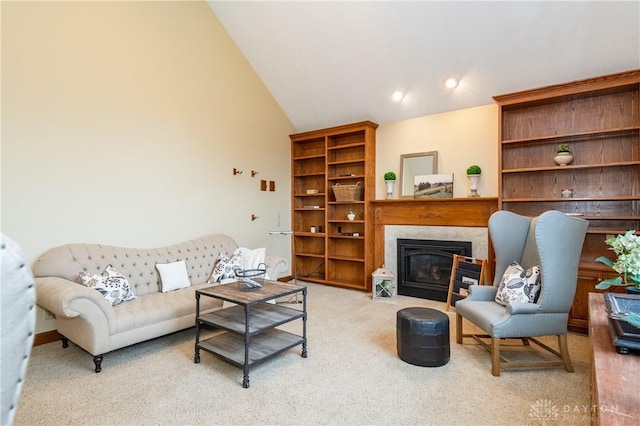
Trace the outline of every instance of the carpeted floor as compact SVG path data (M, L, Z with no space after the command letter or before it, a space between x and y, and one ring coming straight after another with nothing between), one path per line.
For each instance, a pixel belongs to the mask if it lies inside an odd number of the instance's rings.
M59 342L38 346L33 349L22 395L14 421L14 425L61 424L106 425L170 424L209 425L262 424L279 425L343 424L348 425L459 425L589 424L589 345L587 335L569 334L569 346L576 373L568 373L561 369L508 371L496 378L490 374L490 354L470 340L463 345L454 343L455 315L450 311L451 359L445 366L432 368L413 366L398 359L396 348L396 311L404 307L421 306L444 310L444 303L401 296L393 303L372 301L370 294L308 283L308 358L302 359L299 346L250 371L251 388L243 389L240 369L202 351L200 364L193 364L194 328L106 354L101 373L95 375L91 356L74 345L64 350ZM301 331L301 321L285 326L292 331ZM529 356L518 346L515 356ZM547 343L556 348L556 339L547 339ZM524 351L540 351L533 345Z

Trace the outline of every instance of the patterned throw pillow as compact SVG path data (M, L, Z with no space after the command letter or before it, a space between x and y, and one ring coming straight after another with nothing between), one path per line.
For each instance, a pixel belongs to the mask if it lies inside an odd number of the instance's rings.
M539 266L534 266L526 270L517 262L513 262L505 271L499 285L495 300L498 303L506 306L510 303L535 303L541 288L541 275Z
M226 254L220 253L217 260L212 273L207 283L212 284L228 278L234 279L236 270L243 270L244 268L242 253L239 252L234 254L230 259Z
M84 285L98 291L114 306L123 302L136 298L125 276L110 265L99 275L96 274L90 275L83 271L79 274Z

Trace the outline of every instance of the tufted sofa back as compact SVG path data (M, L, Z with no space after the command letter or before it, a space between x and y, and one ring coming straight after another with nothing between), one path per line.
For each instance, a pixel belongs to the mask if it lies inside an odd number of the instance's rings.
M156 264L185 260L191 284L201 284L206 282L212 271L219 254L223 253L230 256L238 246L232 238L223 234L212 234L180 244L159 248L145 249L125 248L94 244L69 244L50 249L37 259L34 268L34 277L58 277L80 283L79 273L83 271L92 274L101 274L109 264L126 276L136 295L161 292L160 279Z

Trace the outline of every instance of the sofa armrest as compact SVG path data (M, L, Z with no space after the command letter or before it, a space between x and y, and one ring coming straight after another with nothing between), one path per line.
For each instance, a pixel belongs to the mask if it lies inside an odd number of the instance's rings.
M494 301L497 291L497 287L492 286L476 285L469 285L469 294L466 299L476 301Z
M271 255L266 255L265 261L267 268L267 276L272 280L277 280L284 272L287 268L288 264L287 260L283 257Z
M65 279L57 277L42 277L34 279L36 290L36 303L43 308L48 310L57 316L69 318L74 318L79 316L88 317L94 316L98 313L105 317L111 330L116 330L116 322L115 313L110 302L105 299L98 291ZM81 306L88 306L92 312L83 312L84 308ZM91 303L87 303L73 303L78 301L87 301Z

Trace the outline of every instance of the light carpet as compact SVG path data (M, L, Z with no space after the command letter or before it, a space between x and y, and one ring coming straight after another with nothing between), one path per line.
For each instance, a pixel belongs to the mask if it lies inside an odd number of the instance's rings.
M301 358L300 346L250 370L250 389L242 388L242 370L201 350L201 364L193 363L194 328L105 354L102 373L94 374L92 356L72 344L64 350L59 342L38 346L33 349L14 425L61 424L102 425L182 424L197 425L265 424L276 425L339 424L358 425L462 425L590 424L589 380L590 364L588 336L569 333L569 346L575 373L568 373L561 369L505 371L499 378L490 374L490 354L469 339L462 346L455 343L455 315L450 311L451 359L445 366L430 368L407 364L398 358L396 347L396 312L404 307L419 306L445 310L445 303L402 296L392 303L371 300L371 294L308 283L308 358ZM518 346L516 357L539 350L533 344L523 352ZM301 330L301 319L285 327L292 331ZM556 347L556 338L544 341Z

